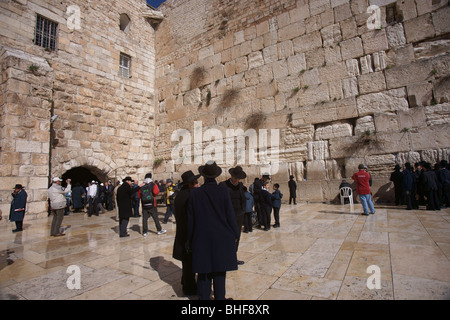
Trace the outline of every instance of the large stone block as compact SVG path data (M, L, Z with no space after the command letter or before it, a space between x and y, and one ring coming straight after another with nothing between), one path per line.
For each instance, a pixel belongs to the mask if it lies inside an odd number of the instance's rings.
M378 132L388 132L393 131L397 132L400 130L399 127L398 118L397 114L389 113L378 113L374 115L374 121L377 133Z
M441 103L443 103L450 102L450 89L449 91L450 85L450 75L449 77L438 79L434 84L433 92L434 98L434 102Z
M364 52L361 38L357 37L355 37L350 39L342 41L340 44L341 49L342 59L346 60L355 58L360 57L364 54Z
M363 34L361 37L362 38L364 50L365 54L370 54L376 52L387 50L389 47L386 32L385 30L374 30Z
M313 180L325 180L326 178L326 172L325 161L323 160L313 160L311 161L307 161L306 166L306 178L308 181Z
M306 64L305 53L300 53L302 54L298 54L288 57L287 61L289 74L296 74L302 71L302 70L306 70Z
M386 81L385 79L384 72L379 71L381 72L376 72L360 75L358 78L359 94L363 95L365 94L383 91L386 90Z
M417 13L415 1L413 0L405 0L401 1L397 1L396 3L396 7L397 13L401 15L403 17L403 21L406 21L411 19L417 17Z
M327 26L323 28L320 30L322 37L323 41L323 45L324 47L328 46L332 46L342 41L342 37L339 24L332 24L334 25Z
M399 110L398 113L398 125L401 130L405 128L417 128L424 127L427 125L426 121L425 108L419 107L415 107L417 108L411 108L407 110Z
M386 27L388 43L391 48L402 46L406 44L406 39L404 31L403 24L399 23Z
M417 9L417 13L419 16L433 11L445 6L448 6L448 0L424 0L422 1L416 1Z
M432 106L429 106L425 108L426 120L427 125L435 125L446 124L450 123L450 103L445 103L443 104L436 105Z
M333 123L335 124L322 125L318 125L318 126L315 131L315 140L327 140L333 138L348 136L352 136L352 127L350 123Z
M369 132L372 133L375 131L375 127L373 119L373 117L369 115L360 118L356 120L355 131L355 136L361 136L361 135Z
M412 43L420 41L429 38L434 37L435 33L435 30L432 19L430 14L426 14L404 22L404 27L405 31L406 39L408 43Z
M321 202L324 200L323 193L322 181L301 181L297 183L297 202L302 201L316 201Z
M357 102L358 114L362 116L382 112L392 112L398 110L405 110L409 108L408 102L406 98L406 91L403 87L398 89L394 89L378 93L374 93L363 95L357 98Z
M430 105L432 101L433 97L433 85L428 82L423 82L421 83L412 84L407 86L408 100L411 107L422 106Z
M292 40L293 42L294 53L301 53L316 49L322 47L322 40L320 32L315 32L307 34L306 34Z
M432 17L433 23L436 33L437 36L450 32L450 6L449 6L442 8L433 13L432 12Z

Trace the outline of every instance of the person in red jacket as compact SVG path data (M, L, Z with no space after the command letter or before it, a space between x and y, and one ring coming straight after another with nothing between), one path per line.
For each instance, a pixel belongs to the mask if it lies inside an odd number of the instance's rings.
M138 193L139 198L141 199L142 207L142 219L143 236L146 237L148 232L148 223L147 223L149 216L152 216L157 230L158 235L166 233L166 230L162 228L158 218L157 205L156 201L156 197L159 193L159 187L152 181L151 177L152 177L151 173L147 173L144 180L144 186L141 187Z
M371 214L375 214L375 209L371 197L370 183L371 177L369 173L364 170L365 166L361 163L358 167L359 171L353 174L352 179L356 182L357 188L357 194L358 194L364 211L363 215L369 215L369 208Z

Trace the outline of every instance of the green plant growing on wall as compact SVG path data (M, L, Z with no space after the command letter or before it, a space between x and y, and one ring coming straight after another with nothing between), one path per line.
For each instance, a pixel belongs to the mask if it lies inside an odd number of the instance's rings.
M28 70L32 73L36 75L39 69L39 66L33 64L29 66Z
M164 160L162 158L158 158L154 160L153 164L154 168L157 168L160 164L161 166L161 164Z
M208 91L206 97L206 105L209 106L211 101L211 91Z

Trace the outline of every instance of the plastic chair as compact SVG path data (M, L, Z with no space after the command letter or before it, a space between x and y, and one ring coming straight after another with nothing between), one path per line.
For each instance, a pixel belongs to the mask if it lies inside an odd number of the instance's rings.
M344 205L344 201L346 197L347 199L348 197L350 205L353 205L353 198L352 189L349 187L342 187L341 189L340 187L340 192L341 204Z

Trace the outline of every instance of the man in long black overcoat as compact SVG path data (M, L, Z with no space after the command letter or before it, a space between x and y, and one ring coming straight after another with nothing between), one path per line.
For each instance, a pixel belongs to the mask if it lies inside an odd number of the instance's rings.
M240 166L235 166L237 167L229 169L229 173L231 174L231 178L227 180L220 183L220 185L224 185L229 190L232 203L235 214L239 237L236 243L236 248L238 249L241 232L242 227L244 220L245 209L246 205L246 201L242 180L246 178L246 174ZM238 260L238 265L244 264L244 261Z
M198 167L199 173L204 177L205 181L201 187L194 189L190 192L188 206L188 235L192 252L192 271L198 274L197 284L199 300L209 300L211 292L211 282L214 286L214 295L216 300L225 300L225 285L226 271L237 270L236 241L238 237L238 233L236 220L229 192L224 186L219 186L215 180L222 172L221 168L217 166L214 161L208 161L206 165Z
M119 237L126 237L130 235L127 232L127 228L130 216L133 216L132 209L132 196L139 190L139 186L131 188L133 181L131 177L127 177L123 180L123 184L118 188L117 193L117 197L116 195L117 200L119 220Z
M182 279L181 279L184 295L197 295L197 287L195 279L195 274L192 270L192 252L187 252L186 244L188 241L188 220L187 209L190 192L193 188L198 187L198 179L201 175L196 175L190 170L182 173L182 186L174 201L174 206L176 222L176 233L174 241L173 254L173 258L182 261Z

